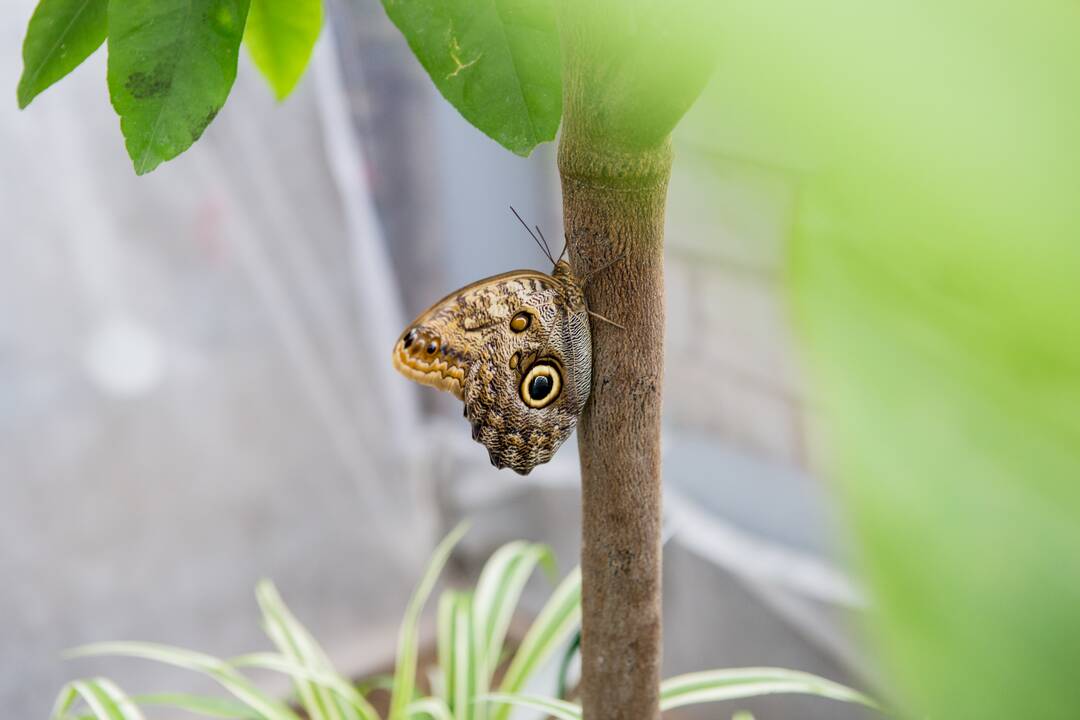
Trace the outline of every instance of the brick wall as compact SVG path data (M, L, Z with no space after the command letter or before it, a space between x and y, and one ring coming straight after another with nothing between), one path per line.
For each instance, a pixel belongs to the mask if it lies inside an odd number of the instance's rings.
M665 410L669 426L703 431L736 448L780 462L802 466L806 464L802 395L783 283L783 244L794 201L794 183L784 171L716 155L685 139L678 139L670 193L666 239L668 322Z

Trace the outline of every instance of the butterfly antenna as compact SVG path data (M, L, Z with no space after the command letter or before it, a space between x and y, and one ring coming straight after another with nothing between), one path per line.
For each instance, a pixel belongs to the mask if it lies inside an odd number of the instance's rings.
M512 212L529 234L545 256L554 263L553 257L550 252L533 231L512 206L509 206Z
M538 233L544 245L547 250L547 256L549 260L552 260L552 256L550 246L546 240L539 225L535 225L536 232ZM558 262L553 260L553 266Z
M598 313L594 312L590 310L591 311L587 311L589 315L597 319L622 330L625 331L626 327Z

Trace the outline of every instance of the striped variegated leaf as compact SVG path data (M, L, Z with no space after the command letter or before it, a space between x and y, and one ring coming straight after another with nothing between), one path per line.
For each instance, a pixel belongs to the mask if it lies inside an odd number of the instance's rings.
M344 704L364 720L378 720L378 714L355 686L335 673L318 670L300 664L284 655L273 653L253 653L231 659L229 663L238 668L256 668L278 672L289 676L295 684L308 683L319 693L334 699L339 705ZM311 715L311 720L327 720L324 714Z
M677 676L661 682L660 707L664 711L688 705L782 693L793 693L806 694L860 704L873 708L878 707L870 698L846 686L805 672L765 667L761 668L739 668L700 672Z
M418 623L425 604L452 550L467 530L467 524L462 523L443 539L436 548L427 569L411 599L399 630L396 664L389 716L389 720L405 720L407 707L413 700L416 680L418 647Z
M71 681L63 687L56 700L51 716L55 720L63 720L70 717L70 712L79 700L89 709L94 720L144 720L144 716L133 700L111 681L104 678Z
M209 655L179 648L149 643L123 642L105 642L78 647L66 654L70 657L111 655L147 659L200 673L211 678L242 702L249 706L264 720L299 720L298 716L284 704L260 690L236 669L224 661Z
M566 642L580 626L581 614L581 576L579 568L575 568L558 586L525 635L510 664L499 688L501 694L513 694L521 691L530 676ZM506 720L511 708L504 704L494 716L493 720Z
M452 720L452 715L446 703L442 698L434 697L428 697L413 701L406 707L406 716L411 719L422 716L426 716L434 720Z
M281 653L292 661L321 675L329 676L340 686L352 687L337 675L325 653L308 631L299 623L285 604L273 584L265 580L259 583L256 592L258 602L263 615L263 627ZM352 698L337 694L327 685L293 676L299 698L309 717L327 720L375 720L378 715L362 696L354 692Z
M507 631L525 586L538 564L542 565L550 574L554 576L554 557L549 546L518 541L506 544L494 553L485 565L477 584L473 606L474 621L482 635L482 642L479 660L482 666L479 670L487 685L495 671L502 653Z
M133 696L134 702L141 707L164 707L182 710L196 715L224 720L260 720L261 716L248 706L233 699L184 693L157 693Z
M489 702L502 704L504 708L508 709L515 706L533 709L562 720L582 720L582 710L579 705L566 701L538 696L497 693L483 696L479 699Z

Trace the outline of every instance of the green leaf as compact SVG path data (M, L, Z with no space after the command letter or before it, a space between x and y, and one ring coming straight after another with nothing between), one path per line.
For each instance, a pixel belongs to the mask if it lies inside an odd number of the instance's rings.
M263 616L264 628L284 657L309 670L331 678L335 685L348 688L347 696L335 696L332 690L324 683L319 683L297 676L293 678L303 705L310 716L336 720L377 720L377 713L355 688L337 674L325 653L314 638L296 619L286 605L271 582L264 580L257 585L256 594Z
M506 544L495 552L485 565L477 583L473 608L475 625L483 636L478 654L479 671L485 688L490 681L501 657L506 634L526 583L539 563L554 576L554 556L548 546L519 541Z
M366 720L378 720L378 714L356 687L331 670L312 668L282 654L270 653L253 653L230 659L229 664L233 668L249 667L275 671L289 676L298 688L307 687L308 691L319 697L330 699L337 697L342 703L329 702L322 704L314 704L315 713L309 713L310 717L323 720L331 717L330 713L341 712Z
M784 693L808 694L835 700L860 704L877 709L876 704L865 695L840 684L808 673L777 668L739 668L700 672L673 677L662 682L660 690L660 709L664 711L688 705Z
M261 720L261 716L245 704L225 698L181 693L157 693L133 696L132 700L138 705L144 707L165 707L183 710L190 713L226 720Z
M57 697L51 716L55 720L61 720L67 717L70 710L80 698L96 720L144 720L143 716L133 700L111 681L105 678L97 678L90 680L76 680L64 686Z
M546 661L580 628L581 614L581 568L575 568L557 587L528 630L510 664L499 688L501 694L507 695L519 692L534 672ZM507 720L511 708L504 706L497 711L493 720Z
M435 549L425 573L411 598L399 630L393 690L388 720L401 720L406 717L406 708L413 699L416 679L418 648L418 623L425 604L434 586L454 547L468 529L467 523L461 523L444 538Z
M560 49L554 11L549 0L382 0L385 9L442 95L474 126L516 154L527 156L536 145L554 139L561 117Z
M107 14L108 0L41 0L34 12L28 26L23 46L23 72L18 85L17 96L20 109L27 107L36 96L72 71L103 44L107 35Z
M406 711L406 717L411 718L422 715L426 715L433 720L453 720L453 717L446 703L440 698L429 697L414 701L407 706Z
M450 626L449 630L440 632L440 641L446 641L449 647L444 650L440 645L439 656L448 658L448 663L443 669L447 691L447 705L456 720L474 720L477 708L474 701L478 694L479 675L477 657L481 634L473 625L472 593L449 591L443 596L449 609L444 611L440 606L440 620L445 620Z
M484 701L502 704L508 713L511 706L517 706L537 710L561 720L582 720L582 710L580 706L571 702L555 699L530 695L520 695L501 693L496 693L483 696L479 699Z
M146 659L201 673L211 678L267 720L299 720L298 716L285 705L260 690L228 663L209 655L180 648L150 643L128 642L104 642L78 647L65 654L69 657L77 657L107 655L122 656Z
M198 140L225 103L236 75L238 53L248 10L248 0L124 0L109 3L108 82L113 105L119 115L128 152L139 175L152 171L162 162L175 158Z
M323 9L322 0L251 0L244 41L255 64L271 86L278 100L283 100L292 92L306 68L323 23Z
M1075 2L987 0L974 16L969 2L897 3L826 0L813 3L737 3L726 22L724 78L744 79L725 105L745 101L745 127L780 127L819 164L799 180L791 266L799 328L811 372L811 404L820 417L836 486L842 492L872 597L874 625L884 668L911 717L1002 719L1075 717L1080 706L1080 568L1080 292L1080 217L1076 205L1080 192L1080 55L1075 51L1080 18Z

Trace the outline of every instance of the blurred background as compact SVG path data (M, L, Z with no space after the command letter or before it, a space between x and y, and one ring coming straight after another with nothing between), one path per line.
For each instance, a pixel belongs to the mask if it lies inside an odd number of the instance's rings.
M10 717L43 717L65 679L107 671L132 691L196 688L199 681L147 662L61 660L64 648L109 638L166 642L226 656L265 647L252 594L256 580L268 576L342 669L359 677L391 667L397 625L435 541L463 517L474 525L453 561L449 581L472 581L491 550L521 537L554 544L562 573L576 564L579 521L577 456L573 442L527 478L490 468L484 449L471 441L456 399L416 387L391 371L390 348L407 321L443 295L478 278L519 267L549 268L508 207L560 239L560 197L552 145L518 159L479 133L441 99L376 0L328 1L329 21L307 74L290 100L278 105L245 58L227 107L192 150L143 179L133 174L106 91L102 51L23 113L15 108L21 40L34 0L14 0L0 32L0 85L12 94L0 107L0 562L0 701ZM805 400L783 295L782 243L792 217L798 168L751 162L700 125L691 112L678 131L667 227L668 343L665 388L665 675L723 666L779 665L874 690L875 680L855 638L864 598L850 572L813 441L815 410ZM814 698L776 697L740 703L759 717L856 718L860 711ZM538 578L525 604L537 609L550 588ZM707 706L680 714L712 718L720 710Z

